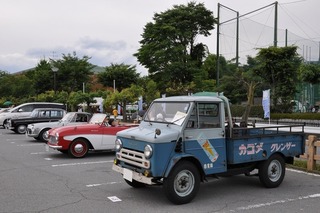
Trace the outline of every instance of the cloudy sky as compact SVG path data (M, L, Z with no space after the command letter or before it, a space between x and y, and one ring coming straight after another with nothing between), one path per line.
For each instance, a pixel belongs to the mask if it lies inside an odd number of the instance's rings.
M132 56L138 49L145 24L152 21L154 14L166 11L174 5L186 4L191 1L183 0L0 0L0 44L0 70L11 73L35 67L40 60L50 58L59 59L64 54L76 52L78 57L85 55L91 57L90 63L100 66L108 66L112 63L123 63L137 66L138 71L143 75L147 74L146 70L138 64L136 58ZM319 12L320 0L279 0L279 21L278 28L287 29L296 35L319 42L320 38ZM212 10L216 18L217 14L217 3L238 11L241 15L274 3L276 1L264 0L203 0L196 2L204 3L207 9ZM212 30L212 36L203 40L208 46L210 52L216 53L216 30ZM263 28L268 28L268 24L272 26L273 15L268 15L268 10L261 20ZM227 17L228 9L223 9L220 13ZM246 28L247 37L250 38L250 29ZM259 38L266 34L262 29ZM259 31L252 25L251 29ZM313 58L319 58L315 53ZM305 50L305 54L310 51Z

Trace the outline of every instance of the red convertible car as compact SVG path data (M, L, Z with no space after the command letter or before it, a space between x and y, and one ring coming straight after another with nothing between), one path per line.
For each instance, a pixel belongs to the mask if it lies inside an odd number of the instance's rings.
M85 124L76 126L67 126L50 129L48 133L49 137L47 144L49 148L55 149L63 153L66 153L73 157L78 158L85 157L89 150L114 150L114 144L116 137L116 133L122 130L133 127L139 125L132 124L113 126L109 125L106 121L106 114L98 113L94 114L89 122L89 124Z

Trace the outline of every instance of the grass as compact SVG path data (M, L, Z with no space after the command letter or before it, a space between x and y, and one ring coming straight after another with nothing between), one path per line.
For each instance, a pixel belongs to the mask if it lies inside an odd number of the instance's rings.
M301 170L306 171L307 169L307 162L306 160L296 159L295 158L294 163L293 165L288 165L288 167L290 167ZM317 163L315 168L312 172L319 174L320 174L320 164Z

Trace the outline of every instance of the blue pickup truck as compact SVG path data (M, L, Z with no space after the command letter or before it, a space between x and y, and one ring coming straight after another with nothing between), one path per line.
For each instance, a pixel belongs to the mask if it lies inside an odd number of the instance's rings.
M250 175L257 175L263 186L270 188L278 187L283 181L285 174L285 165L293 163L294 157L304 153L305 134L303 125L263 127L262 128L248 127L244 125L240 127L233 124L229 103L226 97L218 93L201 93L191 96L179 96L156 99L152 103L138 127L125 130L117 133L117 138L115 144L116 156L112 167L114 171L121 173L125 181L131 186L136 188L151 185L163 185L166 197L175 204L182 204L190 202L196 195L200 187L200 183L211 177L237 175L241 174Z

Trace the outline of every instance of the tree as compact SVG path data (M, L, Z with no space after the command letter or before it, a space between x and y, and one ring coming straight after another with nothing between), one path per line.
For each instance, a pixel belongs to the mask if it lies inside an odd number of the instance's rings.
M302 81L308 83L312 84L316 84L320 83L320 65L318 64L301 64L300 68L299 69L299 76Z
M203 64L203 69L207 74L208 72L208 78L211 79L215 79L216 81L217 75L217 65L216 67L217 56L214 54L209 54L207 58L205 60ZM228 63L224 57L220 55L219 60L219 77L222 78L224 74L228 74L230 71L229 66L228 68Z
M291 104L291 100L293 99L296 92L296 84L298 80L298 69L301 63L302 59L297 53L297 46L290 46L288 47L277 47L261 48L256 56L257 64L255 68L254 72L263 79L267 83L268 83L271 89L271 96L273 105L275 111L282 112L290 112L292 108Z
M89 82L90 78L89 76L93 74L91 70L95 66L88 62L90 57L84 55L81 59L76 56L76 52L72 52L74 53L65 55L64 53L62 59L56 60L50 59L50 64L58 69L56 76L56 83L58 91L64 90L69 93L75 91L82 90L83 83Z
M122 109L123 120L127 122L126 109L127 104L133 103L138 101L140 96L142 95L143 91L142 87L135 85L132 84L130 88L126 88L124 89L120 92L116 91L113 93L112 92L105 101L106 108L112 106L112 105L117 106L119 105Z
M54 86L53 71L51 70L51 66L49 62L46 60L42 59L40 61L32 72L31 77L33 80L33 85L35 89L36 94L39 94L44 93L49 90L54 90Z
M95 94L91 93L83 93L82 91L78 91L76 92L71 92L69 96L68 103L68 104L72 111L78 110L77 109L79 104L83 104L85 103L87 107L88 107L86 111L91 112L89 109L89 107L91 103L95 103L96 101L94 100Z
M0 77L0 96L7 97L11 96L16 98L19 99L24 99L29 97L30 96L34 95L34 90L32 86L32 80L26 77L25 75L21 74L13 75L9 74L5 74L1 76Z
M152 102L152 101L158 98L160 98L160 93L157 89L157 85L153 80L149 80L146 86L145 95L145 102L149 107Z
M211 11L207 10L202 3L197 4L194 2L190 2L187 6L183 5L176 5L171 9L161 13L156 13L153 18L154 23L150 22L146 24L142 36L143 38L140 42L141 46L138 50L138 52L134 54L140 63L147 68L150 76L160 87L161 92L164 92L166 88L183 85L192 81L194 74L203 71L200 69L207 49L205 44L195 42L199 36L210 36L210 30L214 29L214 24L218 22L213 16Z
M128 88L131 84L135 84L138 80L140 75L136 70L136 66L134 66L126 65L122 63L120 64L111 64L111 66L106 66L105 71L98 74L98 81L105 86L112 87L114 87L113 86L115 82L115 86L118 91L122 91L124 88Z

